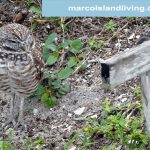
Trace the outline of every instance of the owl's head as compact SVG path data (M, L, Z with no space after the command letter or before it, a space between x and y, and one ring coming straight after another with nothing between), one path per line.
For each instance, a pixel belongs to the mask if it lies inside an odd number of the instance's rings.
M0 37L3 42L2 43L2 47L6 49L7 51L14 52L25 52L29 53L33 51L31 50L34 49L35 45L35 40L33 36L28 28L20 24L12 23L14 24L11 24L4 26L0 28Z

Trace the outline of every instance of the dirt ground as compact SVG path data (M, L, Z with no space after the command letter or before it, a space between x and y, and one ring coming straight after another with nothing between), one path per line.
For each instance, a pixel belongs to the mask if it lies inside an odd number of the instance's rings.
M72 77L71 88L71 92L61 98L57 106L51 109L49 109L44 105L39 100L35 98L26 100L24 108L25 120L26 125L27 123L27 131L23 131L20 129L15 130L14 133L18 141L18 149L23 142L22 138L26 136L32 139L36 139L36 137L40 137L44 138L45 143L44 150L59 150L63 149L63 145L72 137L74 133L84 126L87 119L94 116L97 117L101 114L101 107L100 103L106 98L110 98L113 104L117 103L124 101L132 101L134 97L130 87L137 83L138 83L137 79L132 80L122 85L111 91L105 90L101 87L100 67L100 63L92 62L94 60L101 58L106 59L119 52L131 47L136 44L139 38L143 35L148 35L150 27L150 18L107 18L98 17L96 18L68 18L65 23L69 31L65 33L66 38L70 39L74 39L79 38L85 43L85 47L87 46L87 42L89 38L94 37L98 40L110 41L106 47L91 51L87 61L88 64L86 70L81 74L77 74ZM35 15L30 12L28 8L23 2L17 1L0 0L0 26L10 23L14 21L17 14L24 11L26 14L19 23L23 24L31 28L31 21ZM60 36L60 40L62 37L62 31L59 25L52 21L46 23L38 26L32 33L43 42L44 42L47 37L50 33L57 32ZM9 99L2 92L0 102L0 133L2 133L0 136L0 140L6 137L8 132L6 129L2 129L2 125L6 120L6 116L8 113L9 103ZM105 32L103 29L106 23L111 19L116 23L116 28L114 32Z

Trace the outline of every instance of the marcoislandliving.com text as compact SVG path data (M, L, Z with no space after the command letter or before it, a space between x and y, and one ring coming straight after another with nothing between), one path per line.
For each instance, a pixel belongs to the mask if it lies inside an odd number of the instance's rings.
M146 7L142 6L133 6L135 5L128 6L124 5L112 6L101 5L103 6L94 5L96 6L68 6L68 11L77 12L85 11L86 12L91 12L89 11L93 12L104 11L106 12L111 11L121 11L119 12L124 11L139 12L144 13L142 12L150 11L150 6Z

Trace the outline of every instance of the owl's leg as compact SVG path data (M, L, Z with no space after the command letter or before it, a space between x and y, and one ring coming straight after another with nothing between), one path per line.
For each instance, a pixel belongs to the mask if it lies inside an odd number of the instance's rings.
M14 102L16 97L15 93L11 98L10 103L10 112L8 116L8 120L6 122L3 126L6 126L11 123L13 124L13 126L17 123L15 121L14 108Z
M23 113L24 99L24 97L20 97L20 103L19 110L19 114L17 122L15 126L13 127L16 128L20 126L23 126L21 127L26 128L25 123L24 125Z

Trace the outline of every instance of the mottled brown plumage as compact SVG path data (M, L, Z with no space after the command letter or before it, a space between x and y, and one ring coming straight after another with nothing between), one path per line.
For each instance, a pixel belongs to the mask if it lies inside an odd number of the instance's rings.
M11 104L10 116L8 122L13 122L14 126L23 125L22 120L22 114L23 104L24 98L25 98L31 95L36 89L38 85L41 80L42 74L42 69L43 71L45 65L43 60L42 51L41 45L39 41L34 38L32 34L28 28L22 25L13 23L2 27L0 29L0 91L2 91L8 94L12 97ZM17 101L21 101L20 108L20 115L19 113L18 123L15 125L15 118L13 115L13 106L14 100Z

